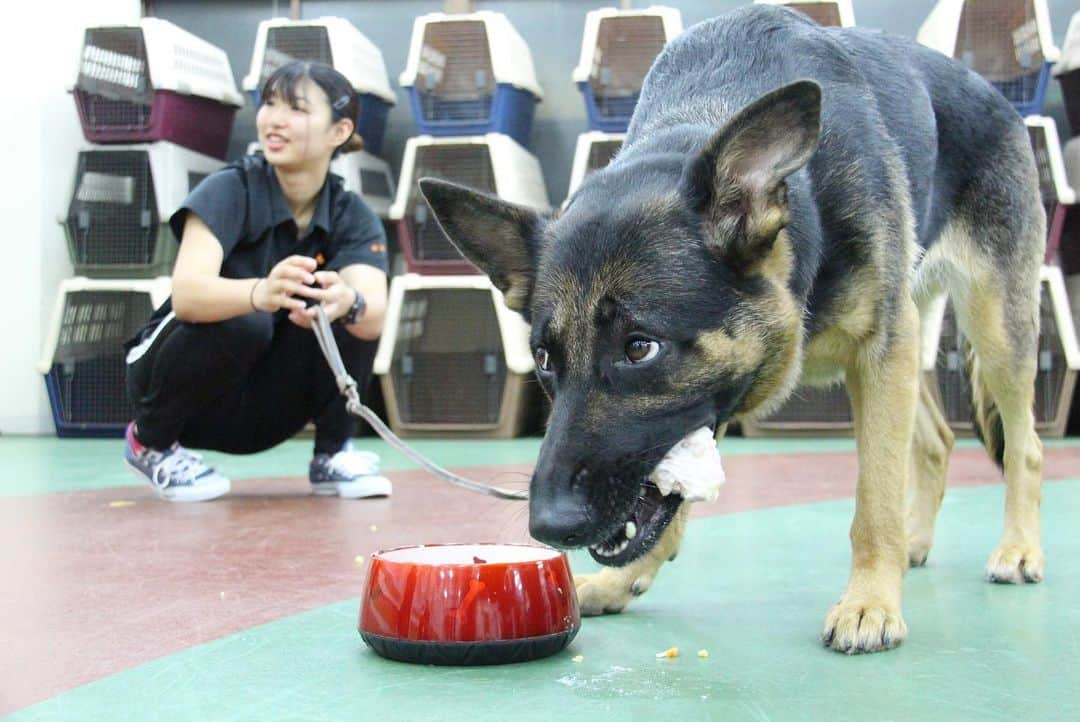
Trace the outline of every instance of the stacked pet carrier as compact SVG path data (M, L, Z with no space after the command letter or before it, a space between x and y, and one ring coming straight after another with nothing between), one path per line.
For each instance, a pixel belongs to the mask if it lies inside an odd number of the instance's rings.
M338 17L323 17L311 20L292 20L278 18L262 21L259 25L249 73L242 81L243 89L249 93L256 108L261 104L260 87L281 66L296 60L317 62L332 66L349 80L360 97L360 109L355 129L364 140L364 150L342 155L332 162L331 171L345 178L345 188L359 194L379 217L386 219L394 194L394 184L389 165L381 156L388 114L396 101L381 51L349 21ZM248 149L249 153L258 152L258 143L252 143Z
M491 11L462 14L427 14L415 20L408 62L399 82L409 93L414 119L422 135L407 140L395 201L390 209L407 273L392 280L385 325L374 370L380 378L390 424L398 434L409 436L511 437L528 428L537 406L527 325L505 306L501 293L449 243L419 190L418 181L425 176L445 179L540 211L548 209L548 197L539 161L527 150L536 103L542 98L528 47L504 15Z
M583 94L590 129L612 133L625 133L648 71L665 44L682 31L681 14L677 9L658 6L640 10L605 8L587 13L579 63L573 73L573 80Z
M587 14L579 62L572 77L583 97L590 130L577 138L567 197L571 196L588 174L607 165L621 147L646 74L664 45L682 31L681 15L677 9L656 6L640 10L607 8L592 11Z
M855 25L853 8L850 0L833 0L829 1L815 0L754 0L756 3L787 6L806 15L820 25L830 27L851 27Z
M427 276L407 274L395 278L390 291L387 319L375 363L375 372L381 376L388 417L396 433L414 437L459 435L480 438L503 438L515 436L528 427L536 406L533 361L528 342L529 328L520 316L506 307L501 295L484 276Z
M586 176L593 172L606 166L615 156L621 148L625 138L625 133L610 133L602 131L590 131L579 135L576 144L570 180L566 198L572 196Z
M1069 211L1076 202L1076 195L1067 178L1064 158L1055 122L1052 118L1043 116L1027 116L1025 120L1039 175L1040 189L1046 215L1047 235L1045 259L1047 263L1056 263Z
M131 414L125 393L123 341L137 330L168 295L168 281L177 248L166 222L197 182L223 165L235 111L242 105L225 52L165 21L149 17L132 26L90 27L85 34L73 95L85 137L93 144L78 152L67 214L61 219L76 277L62 283L55 302L51 327L41 365L59 435L120 435Z
M1066 116L1074 137L1065 144L1063 155L1067 181L1075 192L1080 192L1080 11L1072 16L1059 61L1053 71L1060 83ZM1080 205L1075 204L1066 210L1061 239L1062 265L1067 268L1067 273L1080 274Z
M939 0L920 29L917 38L919 42L957 59L992 83L1014 106L1021 115L1041 115L1052 65L1060 55L1053 42L1046 0Z

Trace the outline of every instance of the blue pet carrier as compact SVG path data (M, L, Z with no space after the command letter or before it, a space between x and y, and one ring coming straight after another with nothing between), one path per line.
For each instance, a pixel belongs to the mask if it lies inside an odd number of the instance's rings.
M617 10L609 7L587 13L579 63L573 74L573 79L584 96L590 129L614 133L625 132L637 102L644 79L656 57L667 42L682 31L681 15L677 9L662 7L652 7L642 10Z
M421 133L435 136L480 135L493 132L508 135L524 147L528 147L535 107L542 97L528 46L502 13L484 12L449 15L435 12L415 19L407 67L400 77L400 84L409 89L414 119Z
M243 88L250 93L256 108L261 104L260 89L267 78L282 65L295 60L319 62L333 67L347 78L359 95L360 113L356 129L364 141L365 149L378 156L381 152L389 110L396 102L396 97L390 85L381 51L351 23L340 17L324 17L312 20L296 21L280 18L263 21L259 26L249 74L243 80Z

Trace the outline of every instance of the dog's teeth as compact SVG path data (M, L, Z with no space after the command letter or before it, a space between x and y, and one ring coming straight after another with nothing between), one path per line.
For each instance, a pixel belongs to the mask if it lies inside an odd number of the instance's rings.
M626 549L629 543L629 539L621 543L614 551L613 555L621 553Z
M626 521L625 534L627 540L631 540L635 537L637 533L637 529L636 524L632 521Z
M619 552L616 550L612 550L600 545L597 545L590 548L600 556L609 557L616 555Z

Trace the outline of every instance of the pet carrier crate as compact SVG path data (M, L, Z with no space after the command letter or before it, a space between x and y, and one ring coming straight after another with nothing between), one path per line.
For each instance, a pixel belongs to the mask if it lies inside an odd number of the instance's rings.
M1059 51L1053 42L1046 0L939 0L920 29L917 38L920 43L957 59L992 83L1014 106L1021 115L1041 114L1052 63L1058 59Z
M626 131L646 76L654 61L666 43L683 31L681 15L678 9L657 6L639 10L604 8L587 13L579 63L573 72L572 79L583 94L590 129L618 133Z
M400 86L409 89L414 119L421 133L439 136L454 135L474 135L494 132L507 134L523 146L528 147L535 106L543 96L533 65L530 49L503 13L483 11L465 14L432 13L415 18L406 70L400 76Z
M785 6L800 12L809 17L820 25L832 27L851 27L855 25L853 8L851 0L833 0L829 1L815 0L754 0L755 3Z
M1068 183L1062 151L1054 120L1044 116L1027 116L1025 120L1038 170L1041 194L1046 213L1047 235L1045 261L1050 264L1056 259L1066 221L1068 210L1076 201L1075 191Z
M224 51L164 20L144 17L138 25L93 27L86 29L76 82L72 89L85 138L93 143L128 143L166 140L213 157L225 159L235 113L243 104L243 98L236 88L227 56Z
M260 91L263 84L278 68L294 60L313 61L332 66L348 79L360 97L360 112L356 130L364 140L366 150L376 155L381 154L387 118L390 108L396 104L396 96L391 87L381 51L349 21L339 17L322 17L317 19L296 21L280 18L262 21L259 25L249 74L242 81L243 90L250 92L256 108L261 104Z
M395 186L389 164L380 158L365 151L359 151L340 156L331 163L331 171L345 178L344 187L360 195L371 209L381 218L389 219L389 211L395 196Z
M418 181L425 176L443 179L498 196L504 200L548 211L548 198L539 161L510 137L493 133L488 135L454 138L413 137L407 141L396 199L390 211L390 218L398 222L398 239L409 271L428 274L474 274L480 272L462 256L446 237L419 190Z
M389 218L389 211L395 197L395 185L389 164L384 160L365 151L356 151L340 156L331 161L330 171L342 177L344 181L344 188L361 196L365 202L385 223ZM262 154L261 146L257 141L249 143L246 150L247 155Z
M484 276L424 276L408 274L392 279L385 324L373 370L380 379L390 425L401 436L504 438L514 437L530 427L538 409L537 386L528 340L529 328L520 316L506 307L501 293Z
M1061 51L1060 58L1053 71L1061 86L1064 104L1069 124L1073 135L1080 136L1080 12L1076 12L1071 18L1063 47Z
M1065 221L1063 225L1059 251L1062 266L1066 274L1075 274L1080 273L1080 202L1066 207ZM1067 142L1063 152L1066 178L1075 195L1080 187L1080 137L1075 137Z
M854 421L850 402L845 385L841 383L830 387L797 387L788 400L779 409L769 416L753 421L745 421L741 423L743 434L748 437L839 437L852 436L854 432ZM922 373L930 372L934 367L933 355L924 355L921 362ZM923 329L922 346L926 347L931 334L936 334L937 330Z
M224 165L221 161L168 142L119 146L95 146L78 152L73 188L66 217L62 219L71 259L77 275L112 278L151 277L170 274L178 247L166 221L201 180Z
M753 421L743 421L740 426L745 437L799 437L808 436L817 437L852 436L854 427L851 407L844 384L839 384L825 388L811 387L798 387L780 409L767 417Z
M1041 272L1040 332L1038 346L1034 401L1035 425L1040 434L1047 437L1060 437L1064 434L1080 362L1080 353L1064 280L1060 269L1055 266L1043 266ZM939 304L938 316L928 325L940 330L935 341L923 350L934 362L934 370L927 376L949 426L959 433L969 435L973 433L970 383L965 370L965 345L950 304Z
M578 135L567 196L569 198L577 189L585 177L593 171L605 167L613 158L621 148L625 138L625 134L615 133L607 133L600 131L592 131Z
M57 435L63 437L90 437L121 436L133 415L126 391L126 353L123 344L145 324L154 310L168 299L171 279L163 277L152 280L94 280L75 277L61 282L54 307L39 370L44 375Z

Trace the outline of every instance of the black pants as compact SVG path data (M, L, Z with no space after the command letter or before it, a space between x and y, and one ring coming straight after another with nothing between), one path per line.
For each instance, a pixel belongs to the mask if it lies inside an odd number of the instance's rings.
M135 349L127 366L128 394L135 408L139 440L151 448L165 448L177 441L188 447L242 454L265 450L295 435L311 419L316 423L315 453L337 453L356 429L313 332L298 327L284 316L258 312L215 323L186 323L171 317L157 332L151 343ZM347 369L363 395L369 381L378 342L359 340L337 325L333 331Z

